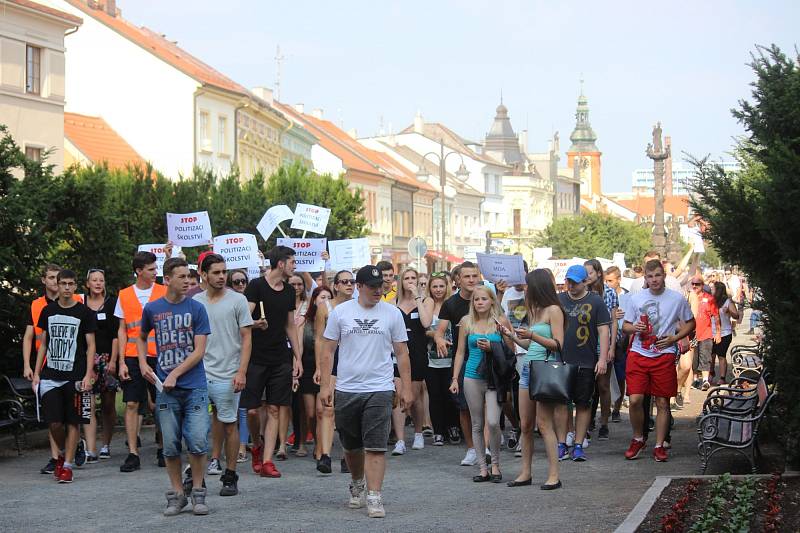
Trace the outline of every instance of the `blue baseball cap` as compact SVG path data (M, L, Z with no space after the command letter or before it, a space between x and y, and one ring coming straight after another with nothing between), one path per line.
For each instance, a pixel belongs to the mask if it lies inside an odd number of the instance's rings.
M580 265L573 265L568 268L565 276L567 280L568 279L576 283L581 283L588 277L588 273L584 266Z

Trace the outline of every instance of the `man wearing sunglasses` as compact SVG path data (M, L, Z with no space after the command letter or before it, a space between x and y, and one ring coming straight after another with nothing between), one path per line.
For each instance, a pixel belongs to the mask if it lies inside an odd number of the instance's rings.
M697 361L697 367L702 376L702 390L706 392L710 387L709 377L711 366L713 344L721 342L719 311L714 298L710 292L705 290L705 284L701 275L695 275L691 281L691 288L696 302L695 321L695 357Z

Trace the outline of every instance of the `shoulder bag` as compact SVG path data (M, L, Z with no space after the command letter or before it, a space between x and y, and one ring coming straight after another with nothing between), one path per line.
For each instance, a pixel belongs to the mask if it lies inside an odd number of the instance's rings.
M560 342L556 341L558 349L554 352L548 350L544 361L530 361L529 366L530 381L529 386L529 395L532 400L565 403L571 400L574 386L578 371L578 365L564 363Z

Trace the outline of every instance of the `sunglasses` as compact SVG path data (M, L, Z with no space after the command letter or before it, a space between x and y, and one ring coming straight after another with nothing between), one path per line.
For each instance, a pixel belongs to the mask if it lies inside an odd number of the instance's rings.
M235 279L237 280L232 280L232 285L247 285L247 283L248 283L246 279Z
M88 270L86 276L87 280L92 273L99 273L97 272L104 274L104 270L102 269L96 268L92 268Z
M444 278L447 277L448 274L444 272L436 272L430 275L431 278L436 277Z
M355 281L356 280L350 279L341 279L336 282L337 284L340 283L346 285L353 285Z
M704 284L701 282L692 282L691 285L694 286L701 286Z

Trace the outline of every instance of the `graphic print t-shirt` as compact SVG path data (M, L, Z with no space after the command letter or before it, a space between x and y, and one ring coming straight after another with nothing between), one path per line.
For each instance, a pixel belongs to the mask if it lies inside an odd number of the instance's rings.
M510 322L512 329L525 328L529 327L527 308L525 302L525 292L518 290L514 287L510 287L504 294L501 304L502 308ZM519 355L523 355L527 353L527 349L515 344L515 352Z
M145 334L154 329L157 349L157 358L156 373L163 382L169 373L187 359L194 352L194 335L207 335L211 333L207 313L203 304L188 297L176 304L170 302L163 297L146 304L143 312L141 329ZM206 389L206 379L202 358L199 363L177 379L176 387L187 389Z
M624 322L636 323L642 315L647 315L650 323L653 327L653 334L660 338L666 336L674 334L680 320L687 321L693 318L690 306L680 293L667 288L661 295L655 295L648 289L630 295L625 310ZM643 349L641 342L641 335L635 334L631 349L645 357L657 357L664 353L675 354L675 346L670 346L660 351L656 349Z
M86 334L95 332L97 328L95 313L83 304L77 302L72 307L66 308L61 307L56 300L45 307L40 316L37 326L47 332L47 349L45 362L40 374L40 378L58 381L83 380L87 370L86 343Z
M567 323L564 337L563 354L564 362L572 364L576 364L583 368L594 368L598 359L598 326L609 325L611 321L608 310L602 297L590 291L585 296L577 300L572 298L565 292L558 295L567 316Z
M405 324L400 310L395 306L382 301L371 308L362 307L357 300L351 300L335 307L329 316L323 337L340 342L336 384L336 391L352 393L388 391L394 391L394 376L392 358L393 342L404 342L408 340Z

